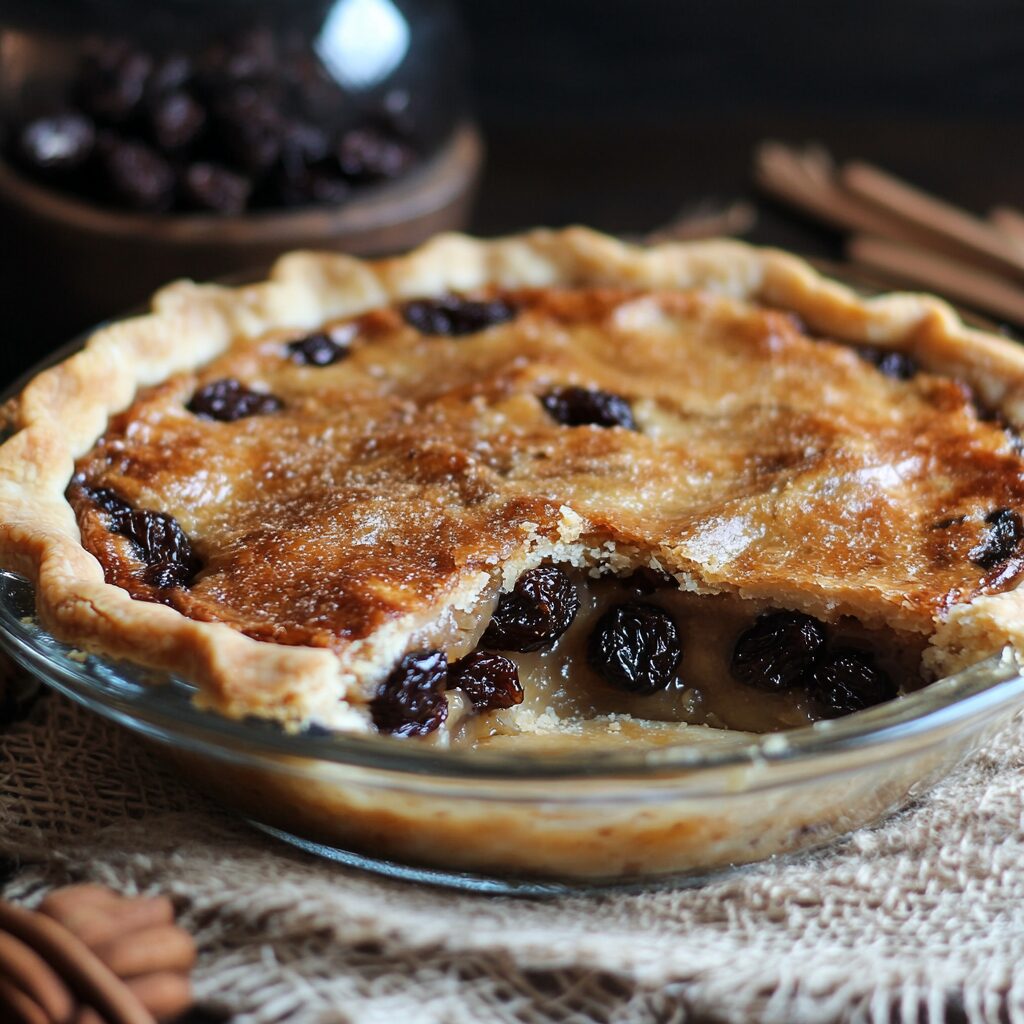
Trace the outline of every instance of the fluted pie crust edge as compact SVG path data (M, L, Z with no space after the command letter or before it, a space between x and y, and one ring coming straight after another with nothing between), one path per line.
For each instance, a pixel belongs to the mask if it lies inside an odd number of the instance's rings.
M190 679L200 686L203 702L228 715L265 714L295 726L328 715L334 727L367 730L366 682L378 680L402 651L407 636L400 623L376 644L365 644L347 661L329 651L256 641L220 623L194 621L168 606L134 600L122 589L105 583L100 562L81 546L78 524L65 495L76 461L94 445L111 416L130 405L138 389L210 362L239 337L257 337L275 328L305 330L397 301L494 285L502 288L611 285L666 289L697 288L794 312L821 334L840 340L906 351L925 368L965 380L985 404L1015 426L1024 424L1024 351L1010 341L967 327L946 302L920 294L892 294L867 298L821 275L797 256L729 241L668 244L645 250L581 228L542 230L488 242L457 235L443 235L404 257L373 262L332 254L298 252L279 259L266 282L235 288L178 281L155 295L151 312L97 330L79 353L34 378L5 411L14 434L0 448L0 564L35 583L40 620L54 635L85 650L128 659ZM927 656L934 673L946 674L1022 638L1024 594L1018 589L953 607L939 623ZM565 543L577 541L580 529L567 509ZM344 697L362 693L350 706Z

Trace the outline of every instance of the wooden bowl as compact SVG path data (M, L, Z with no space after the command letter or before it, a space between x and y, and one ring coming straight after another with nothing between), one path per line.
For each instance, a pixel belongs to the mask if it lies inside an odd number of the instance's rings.
M18 251L18 264L29 268L45 292L45 301L58 305L60 322L82 324L98 321L144 300L158 287L177 277L207 279L272 262L280 253L299 248L340 250L369 257L408 249L439 231L464 228L482 163L483 149L478 130L467 121L438 153L399 180L365 189L342 206L259 212L233 217L196 214L149 216L102 209L34 184L0 160L0 216Z

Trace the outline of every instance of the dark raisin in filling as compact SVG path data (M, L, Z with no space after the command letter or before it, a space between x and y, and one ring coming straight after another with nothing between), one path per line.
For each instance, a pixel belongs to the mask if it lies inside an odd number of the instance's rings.
M283 402L274 395L251 390L237 380L229 378L215 381L197 390L187 405L188 410L203 418L226 422L232 422L248 416L270 414L283 408Z
M634 694L648 695L665 688L671 683L682 655L682 647L675 621L669 613L656 605L635 601L612 607L602 615L590 637L587 650L588 663L600 677L613 686Z
M417 737L427 735L437 730L447 719L448 707L446 696L447 661L444 653L438 650L417 651L405 655L380 687L370 703L372 720L380 732L401 737Z
M917 374L920 368L912 357L901 351L881 349L873 346L863 346L856 349L860 357L874 366L885 376L898 380L909 380Z
M826 637L824 624L809 616L798 612L779 611L763 615L737 639L731 663L732 676L739 682L769 692L781 692L806 683L808 675L823 652Z
M485 647L523 652L535 651L551 645L569 628L580 608L580 600L571 579L564 571L555 566L540 566L522 573L511 591L502 595L491 621L481 639L481 645Z
M406 303L401 310L403 317L408 324L424 334L455 337L473 334L495 325L510 321L517 315L518 310L513 304L502 299L477 301L452 295L434 299L421 299Z
M629 401L621 396L600 390L573 386L555 388L541 397L541 402L548 414L559 423L569 426L592 425L602 427L621 427L635 431L637 427Z
M339 330L331 331L326 330L313 333L303 338L290 342L287 347L290 359L296 364L320 367L324 367L339 362L349 354L348 333Z
M128 537L136 547L142 559L149 566L143 576L155 586L181 585L189 581L198 567L190 542L174 518L164 513L147 510L134 510L126 516L116 515L112 518L112 532Z
M870 653L854 650L839 650L832 653L814 669L809 684L809 692L823 717L834 718L857 712L897 697L897 689L885 672L877 666Z
M166 513L133 508L110 489L101 488L88 491L89 496L99 509L109 516L108 528L111 532L128 538L146 566L141 575L145 582L157 588L164 589L190 584L201 566L188 537L174 518Z
M477 713L510 708L523 702L524 694L515 663L505 656L485 651L475 651L448 666L448 689L461 688Z
M1024 524L1019 514L1011 509L1001 508L986 515L985 522L989 527L981 542L969 551L968 556L971 561L982 568L990 569L1007 561L1018 554L1024 535Z

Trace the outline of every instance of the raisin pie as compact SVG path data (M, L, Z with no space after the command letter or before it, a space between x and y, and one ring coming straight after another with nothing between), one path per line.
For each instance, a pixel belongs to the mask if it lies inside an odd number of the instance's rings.
M39 617L52 632L90 652L131 659L196 681L203 704L230 716L274 719L288 729L356 730L436 743L505 744L519 737L619 735L631 742L680 722L756 731L778 730L871 707L983 658L1021 635L1024 558L1024 454L1015 428L1024 421L1024 355L1012 342L967 328L941 300L912 294L864 298L784 253L723 241L639 249L581 228L487 242L447 235L402 258L368 263L338 255L295 253L279 261L268 281L239 289L178 282L156 295L151 313L102 328L79 353L36 377L7 410L13 433L0 450L0 557L36 582Z

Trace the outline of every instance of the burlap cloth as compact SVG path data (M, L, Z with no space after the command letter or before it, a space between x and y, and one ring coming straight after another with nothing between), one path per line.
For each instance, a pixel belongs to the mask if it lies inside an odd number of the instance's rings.
M859 833L826 852L755 867L703 889L537 900L470 895L377 878L297 852L251 830L180 783L135 738L50 694L0 734L0 851L17 862L4 896L32 903L49 887L87 878L133 892L161 890L174 896L202 951L195 978L201 1005L236 1022L380 1022L508 1022L761 1021L786 1023L839 1021L1024 1022L1024 755L1024 728L1018 720L948 782L879 827Z

